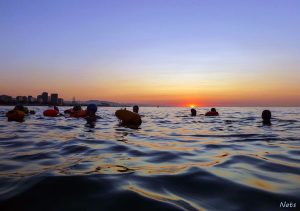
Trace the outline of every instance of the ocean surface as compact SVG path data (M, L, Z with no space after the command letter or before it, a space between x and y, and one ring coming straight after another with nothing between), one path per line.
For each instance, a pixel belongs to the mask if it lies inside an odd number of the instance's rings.
M99 107L97 114L103 117L92 126L82 119L59 117L55 118L43 117L42 113L47 107L29 107L36 111L36 115L28 116L24 122L7 122L5 113L13 107L1 106L0 111L0 210L171 210L282 210L280 203L292 203L297 207L289 210L300 210L300 108L268 108L273 112L272 126L263 126L260 116L263 108L218 108L220 117L208 117L202 116L209 108L197 108L197 117L190 117L190 108L140 108L143 123L137 130L120 126L114 113L118 108ZM68 108L59 107L63 110Z

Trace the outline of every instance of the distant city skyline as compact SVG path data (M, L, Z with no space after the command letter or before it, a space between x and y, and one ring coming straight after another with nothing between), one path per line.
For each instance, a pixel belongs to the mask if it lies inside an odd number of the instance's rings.
M36 97L35 97L32 95L24 95L12 96L5 94L1 94L0 92L0 104L14 104L18 103L27 104L31 104L58 105L64 105L64 100L63 98L59 98L59 95L56 93L51 93L49 96L48 92L45 91L40 94L36 95Z
M62 0L26 1L0 1L0 31L0 94L7 94L13 96L21 96L27 93L36 96L46 90L50 93L59 93L62 98L71 101L74 95L79 101L94 100L101 100L125 103L178 106L186 106L192 104L199 106L300 106L300 38L300 1L292 0L239 1L235 0L224 1L218 0L209 1L157 0L150 1L142 0L122 1L92 0L87 2Z

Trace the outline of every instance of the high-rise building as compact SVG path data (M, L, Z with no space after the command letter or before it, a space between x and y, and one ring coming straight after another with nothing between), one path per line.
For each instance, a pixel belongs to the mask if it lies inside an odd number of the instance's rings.
M16 102L19 103L27 103L27 96L17 96L16 98Z
M33 101L33 97L31 96L29 96L27 97L28 103L32 103Z
M45 104L49 103L48 102L48 93L47 92L43 92L42 95L42 102Z
M38 95L37 98L37 103L41 103L39 104L43 103L43 100L42 95Z
M28 100L27 96L22 96L22 101L23 103L27 103L28 101Z
M12 103L12 97L7 95L1 95L0 98L0 103L7 104Z
M17 96L16 98L16 102L19 103L23 102L23 96Z
M56 105L58 104L58 94L51 94L51 96L50 100L51 104Z

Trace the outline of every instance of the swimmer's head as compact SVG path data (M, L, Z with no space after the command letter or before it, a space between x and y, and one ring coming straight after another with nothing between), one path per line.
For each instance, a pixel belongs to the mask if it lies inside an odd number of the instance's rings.
M197 112L193 107L191 110L191 116L196 116Z
M264 123L265 123L269 124L271 121L271 111L269 110L264 110L262 113L261 118L262 116L263 122Z
M211 108L211 112L216 112L216 108Z
M97 105L95 104L89 104L87 107L87 112L90 114L95 114L97 111Z
M133 108L133 112L138 113L139 111L139 106L138 105L134 105Z

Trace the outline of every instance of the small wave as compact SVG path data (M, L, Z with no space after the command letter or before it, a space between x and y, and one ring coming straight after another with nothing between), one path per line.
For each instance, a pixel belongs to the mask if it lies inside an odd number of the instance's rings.
M287 109L275 108L271 126L263 126L260 119L260 108L219 108L221 115L216 118L207 118L203 116L191 117L189 109L175 108L141 108L143 124L137 129L120 126L114 115L115 108L100 108L98 114L104 118L98 120L92 128L85 125L87 121L70 118L46 118L42 116L43 107L36 107L37 114L29 117L23 123L7 122L6 118L1 118L0 125L0 210L18 210L22 209L33 210L121 210L198 210L247 210L251 209L270 210L278 210L278 203L283 200L299 202L300 150L300 119L299 115L289 116ZM0 111L4 112L6 108L0 107ZM207 109L199 109L203 114Z

